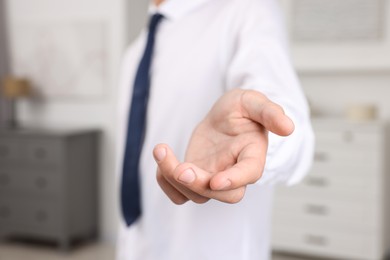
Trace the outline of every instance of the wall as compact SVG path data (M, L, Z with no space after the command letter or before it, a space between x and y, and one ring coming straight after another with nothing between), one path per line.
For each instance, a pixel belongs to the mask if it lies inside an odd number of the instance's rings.
M63 19L96 18L100 18L108 22L108 45L109 53L107 66L108 70L108 80L104 95L98 98L86 100L54 99L22 102L19 107L18 116L22 123L30 126L53 127L75 127L100 128L103 133L100 172L100 224L101 238L105 241L115 242L119 216L117 184L115 180L115 152L116 124L115 119L116 107L118 74L124 49L136 36L145 23L148 0L37 0L7 0L7 10L9 18L9 30L15 30L17 22L25 20L27 16L31 18L51 17L57 19Z
M313 110L325 116L333 116L340 117L344 116L345 110L350 104L373 104L377 107L378 113L378 117L382 120L390 120L390 104L389 100L390 94L390 67L388 71L355 72L345 73L322 73L305 75L301 75L301 82L312 106ZM390 52L382 54L390 57Z
M290 37L294 39L294 28L299 32L302 25L294 27L293 17L308 20L312 19L314 24L322 24L314 31L313 27L305 33L315 35L326 30L343 34L344 40L337 38L322 39L302 41L292 42L292 58L299 69L301 82L315 112L330 116L344 116L346 108L352 104L373 104L377 106L379 119L390 120L390 104L387 99L390 95L390 1L357 1L356 5L352 5L352 1L344 3L321 1L299 1L303 3L312 3L300 10L307 10L306 17L297 11L297 1L291 0L281 0L287 19L287 27L290 31ZM378 36L370 38L371 32L378 32ZM362 34L355 38L353 32ZM329 21L322 20L325 16ZM371 29L364 31L370 25ZM371 24L365 28L364 24ZM307 20L305 24L310 24Z
M67 127L98 128L103 131L101 158L100 185L100 227L102 240L115 242L119 213L117 197L118 193L115 177L115 126L116 96L118 77L122 54L129 41L134 38L145 19L140 19L146 8L146 1L132 0L24 0L7 0L7 8L9 19L9 30L16 30L16 24L20 21L27 19L40 19L44 17L59 19L100 18L107 22L108 26L107 34L108 50L108 76L107 85L102 96L90 99L52 99L33 101L27 101L20 103L18 117L23 124L31 126L56 127Z
M390 96L390 66L387 70L380 69L380 70L340 72L335 71L327 73L322 72L314 73L298 73L305 92L314 110L316 110L321 114L327 116L335 116L339 117L343 116L345 110L349 104L361 103L373 104L377 105L379 118L385 120L390 120L390 102L387 101ZM131 25L129 31L134 35L145 21L145 16L146 4L139 4L139 0L132 0L127 3L137 8L128 8L131 12L129 25ZM390 57L390 50L389 53L383 53L383 57ZM388 27L390 27L390 19L387 17ZM282 4L286 5L284 0L281 0ZM390 11L390 5L386 8ZM306 55L303 51L300 55Z
M8 58L7 60L6 36L6 22L4 1L0 0L0 82L2 78L7 72L8 68L7 63ZM5 120L4 116L5 106L4 108L4 103L1 98L2 94L1 90L0 92L0 125L2 124L3 120Z
M6 26L5 28L6 22L4 1L0 0L0 76L5 74L6 73L7 67L7 55L6 40L5 35L6 37Z
M129 42L133 41L140 31L143 28L147 21L147 12L149 4L149 0L126 0L125 3L125 7L127 14L125 17L125 24L127 25L126 32L127 42Z

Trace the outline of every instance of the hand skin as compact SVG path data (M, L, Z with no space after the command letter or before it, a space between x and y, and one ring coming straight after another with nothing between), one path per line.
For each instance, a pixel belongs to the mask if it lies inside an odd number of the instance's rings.
M261 178L264 168L268 144L268 130L280 136L289 136L294 130L294 125L291 119L285 115L283 109L278 105L272 102L260 92L252 90L233 89L225 94L218 100L202 122L196 128L193 133L187 149L184 163L179 162L173 152L167 144L160 144L155 147L153 154L158 165L157 174L157 180L164 193L176 204L182 204L190 200L196 203L204 203L211 199L215 199L227 203L238 203L244 196L247 185L255 183Z

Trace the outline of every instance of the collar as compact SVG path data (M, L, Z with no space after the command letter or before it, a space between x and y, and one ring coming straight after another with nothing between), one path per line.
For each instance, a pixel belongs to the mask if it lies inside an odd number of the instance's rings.
M187 1L181 0L166 0L158 7L156 7L152 2L149 6L149 14L152 15L156 13L160 13L161 14L165 17L170 20L176 20L195 10L196 9L207 2L212 1L210 0L185 0Z

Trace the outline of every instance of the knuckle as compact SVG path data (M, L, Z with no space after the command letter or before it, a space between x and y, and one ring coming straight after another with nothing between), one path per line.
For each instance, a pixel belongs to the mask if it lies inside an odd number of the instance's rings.
M164 177L161 175L157 175L156 178L158 185L161 185L159 186L163 189L165 185L166 181Z
M176 173L180 173L189 168L191 168L194 166L190 163L182 163L178 165L175 170Z
M157 182L158 181L164 180L163 179L164 177L162 175L160 171L158 171L156 175Z
M244 95L248 95L251 96L256 95L260 95L262 94L257 91L250 89L248 89L244 91Z
M188 200L188 199L180 197L173 197L175 198L170 198L173 203L177 205L181 205L185 204Z
M232 204L236 204L238 203L244 198L245 194L245 188L241 188L237 190L233 192L232 192L231 196L228 197L226 201L227 203Z
M159 168L162 169L158 172L160 172L159 176L160 175L159 179L160 178L168 180L172 180L173 178L173 171L166 170Z
M192 198L192 201L197 204L204 204L209 201L209 198L203 197L199 197L201 196Z
M161 182L162 183L166 181L166 179L163 174L159 171L156 176L157 183L158 182L161 186Z
M226 122L227 127L234 128L232 127L238 128L236 127L237 125L237 118L234 117L230 117L226 119L225 124Z
M260 169L256 169L256 170L253 175L253 179L250 182L250 184L255 184L257 181L261 179L262 175L262 170Z
M264 100L268 100L265 96L265 95L260 92L251 89L247 89L243 91L242 94L241 98L243 102L248 102L252 100L257 97L260 98Z
M235 196L236 197L233 197L229 198L226 202L230 204L236 204L242 200L240 199L239 198Z

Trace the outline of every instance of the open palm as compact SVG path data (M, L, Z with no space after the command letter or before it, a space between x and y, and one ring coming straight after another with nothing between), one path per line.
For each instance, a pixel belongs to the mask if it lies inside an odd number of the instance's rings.
M205 118L195 129L188 145L184 163L178 162L172 150L164 143L155 147L154 154L158 165L157 180L161 187L170 199L177 204L181 204L189 200L199 203L204 203L211 198L230 203L236 203L242 199L247 185L254 183L260 179L264 168L268 142L268 130L283 136L291 134L294 128L292 121L286 116L280 106L272 102L259 92L248 90L234 89L224 95L218 100Z

